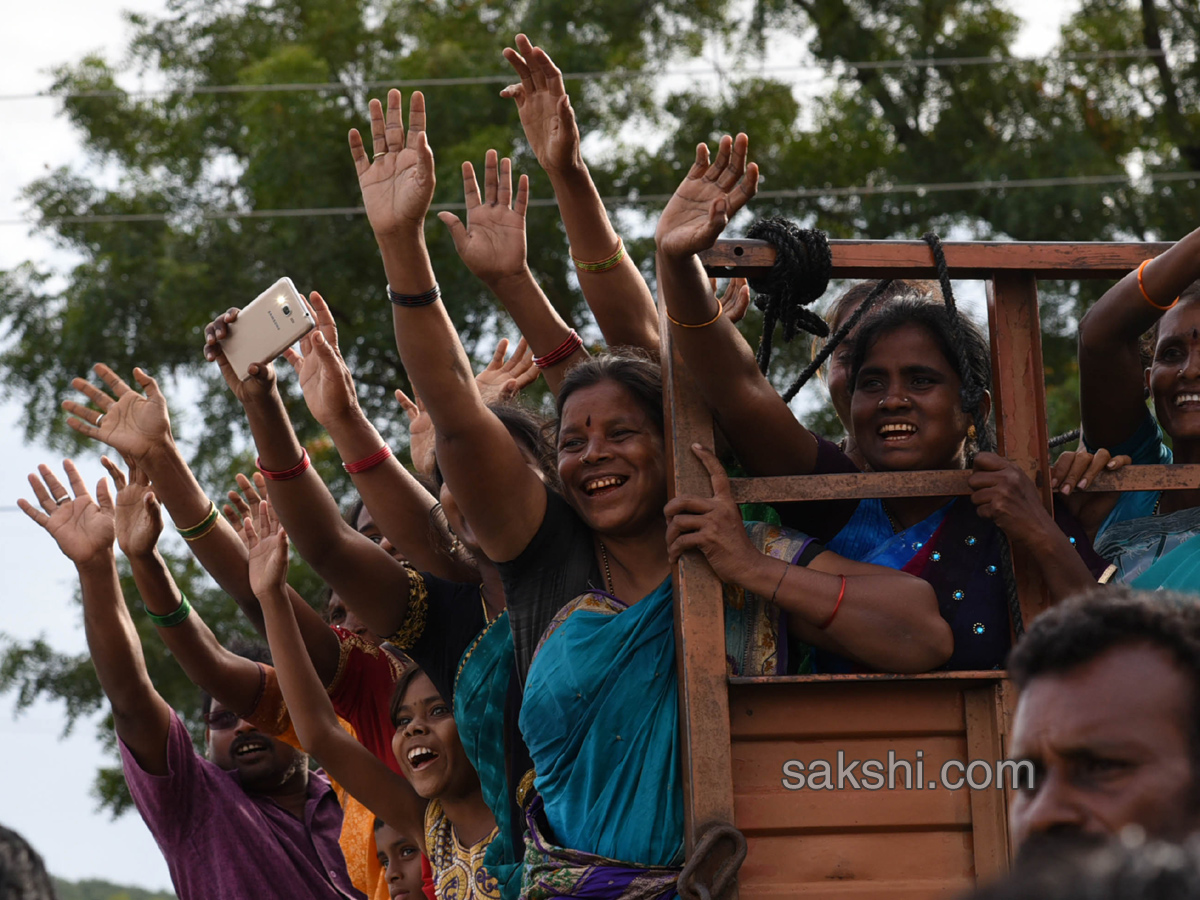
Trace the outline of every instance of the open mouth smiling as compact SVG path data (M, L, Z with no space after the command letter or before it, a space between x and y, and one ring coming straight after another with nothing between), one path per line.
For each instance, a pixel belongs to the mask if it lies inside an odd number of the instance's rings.
M419 771L431 764L439 758L440 754L427 747L412 747L407 754L407 759L410 766L414 772Z
M587 496L592 497L609 492L621 486L628 480L626 476L616 475L606 475L593 478L583 483L583 491Z
M1200 393L1180 393L1175 396L1173 404L1177 407L1181 407L1190 404L1196 404L1200 405Z
M265 738L249 737L236 742L231 749L231 754L234 759L246 759L254 756L257 754L264 754L269 752L271 748L269 743Z
M878 433L886 442L896 442L904 440L913 435L918 431L917 427L910 423L891 423L883 425L879 428Z

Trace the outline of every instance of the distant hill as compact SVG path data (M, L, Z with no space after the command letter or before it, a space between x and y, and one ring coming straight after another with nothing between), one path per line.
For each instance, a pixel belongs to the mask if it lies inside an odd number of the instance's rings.
M77 882L69 882L55 877L54 881L59 900L177 900L173 893L148 891L138 888L121 886L99 880L85 880Z

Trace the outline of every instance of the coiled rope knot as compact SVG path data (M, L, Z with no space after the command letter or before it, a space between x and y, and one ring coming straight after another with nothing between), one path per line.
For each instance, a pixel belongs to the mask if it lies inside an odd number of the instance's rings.
M745 837L735 826L728 824L717 824L706 829L680 874L677 890L685 900L720 900L734 884L737 873L747 854L747 845ZM700 872L710 868L717 846L722 840L732 845L732 853L723 861L710 882Z

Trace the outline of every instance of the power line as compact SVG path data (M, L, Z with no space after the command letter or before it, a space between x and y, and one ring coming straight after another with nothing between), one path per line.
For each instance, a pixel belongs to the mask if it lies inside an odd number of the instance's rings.
M812 199L972 191L1046 188L1127 184L1133 181L1128 175L1108 175L1075 176L1017 179L997 179L956 182L905 184L885 183L865 186L769 190L759 191L755 196L760 199ZM162 223L178 217L203 220L292 218L364 215L365 208L358 206L255 210L204 210L182 213L96 214L57 217L47 220L51 224L85 224ZM607 207L665 203L671 199L672 194L643 194L601 198ZM1200 179L1200 171L1146 174L1144 180L1155 183L1167 183ZM431 204L430 212L465 210L464 203ZM554 207L558 202L552 198L532 198L529 207ZM22 219L0 219L0 226L31 225L40 224Z
M0 94L0 102L48 99L61 100L114 98L137 99L183 95L253 94L279 92L352 92L391 88L447 87L492 84L510 84L516 80L515 72L505 74L453 77L400 79L349 84L338 82L207 85L153 90L126 91L121 89L103 89L58 93L46 91L29 93ZM1165 56L1164 50L1137 49L1121 51L1099 51L1068 54L1046 59L1013 56L939 57L890 60L838 61L755 68L749 74L809 71L830 73L830 69L841 68L860 71L973 66L1010 66L1041 63L1060 63L1152 58ZM715 69L646 71L622 69L608 71L564 73L565 81L628 80L651 77L726 77L724 72Z

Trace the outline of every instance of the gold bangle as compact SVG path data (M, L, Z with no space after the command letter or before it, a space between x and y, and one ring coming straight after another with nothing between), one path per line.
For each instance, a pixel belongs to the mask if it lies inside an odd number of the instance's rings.
M185 541L192 542L205 536L216 526L219 519L219 513L214 502L210 500L210 508L208 514L196 525L189 528L177 528L177 532Z
M1143 278L1143 271L1148 264L1154 258L1148 258L1141 263L1137 270L1137 280L1139 288L1143 296L1147 303L1157 310L1165 312L1171 309L1178 303L1180 298L1176 297L1174 301L1168 305L1164 306L1157 304L1150 297L1144 287Z
M703 328L713 324L721 318L724 313L724 309L719 306L716 315L711 319L703 323L693 324L682 322L671 316L669 312L666 313L668 321L675 325L684 328Z
M625 250L622 239L618 236L618 246L615 252L608 258L594 262L581 261L572 254L572 261L578 270L590 273L601 273L615 268L623 259L625 255Z

